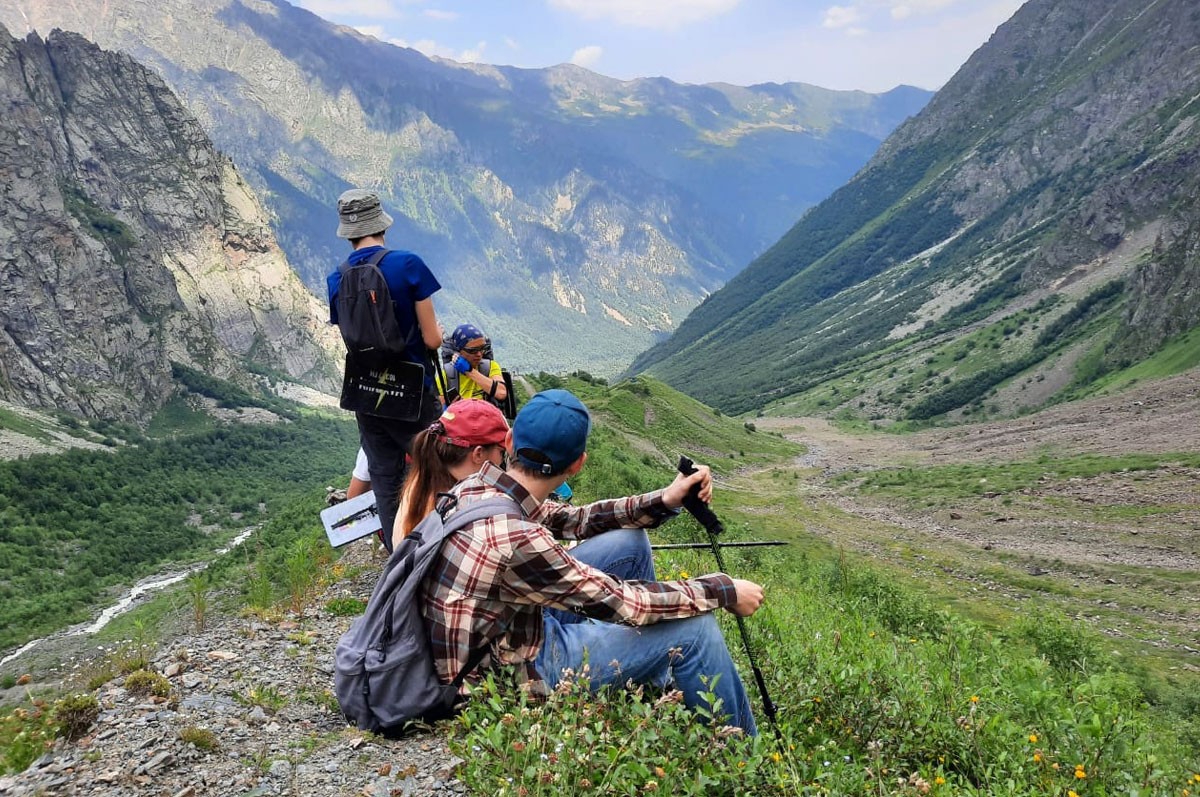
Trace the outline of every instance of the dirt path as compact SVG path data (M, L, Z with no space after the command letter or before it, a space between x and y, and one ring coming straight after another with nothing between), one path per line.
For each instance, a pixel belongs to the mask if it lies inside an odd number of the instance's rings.
M1088 454L1111 456L1200 452L1200 375L1197 371L1107 397L1066 405L1017 419L904 434L850 432L820 418L758 418L758 427L778 432L810 448L796 463L809 471L800 488L806 499L853 520L811 529L833 543L944 581L956 582L959 590L990 592L1019 604L1040 597L1060 604L1071 615L1088 618L1110 636L1130 638L1186 657L1185 668L1200 672L1200 468L1169 463L1155 470L1108 473L1087 477L1059 475L1049 464L1016 489L990 490L986 483L944 499L913 484L890 492L857 489L858 479L835 478L848 472L955 464L993 465Z

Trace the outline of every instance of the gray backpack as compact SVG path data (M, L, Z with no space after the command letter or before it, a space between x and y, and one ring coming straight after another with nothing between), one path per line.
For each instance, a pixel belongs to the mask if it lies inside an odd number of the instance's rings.
M391 737L401 736L412 722L430 723L454 714L462 681L481 663L491 643L471 651L466 665L450 684L440 683L433 658L429 634L421 610L421 588L425 576L435 562L445 539L474 521L503 514L520 513L519 507L509 498L495 498L468 505L443 522L447 506L431 512L396 546L371 596L366 611L339 640L335 654L334 689L343 714L359 728ZM505 631L499 627L496 637Z

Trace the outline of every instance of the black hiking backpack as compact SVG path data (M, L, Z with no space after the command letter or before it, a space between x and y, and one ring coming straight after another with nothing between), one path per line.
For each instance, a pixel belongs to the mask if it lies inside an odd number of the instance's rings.
M390 291L385 278L378 266L389 250L382 248L362 263L352 266L347 260L338 268L341 276L336 302L339 328L348 351L352 353L375 352L404 353L414 330L400 331Z
M334 689L343 714L359 728L391 737L402 736L413 722L429 723L454 715L461 683L482 661L491 643L470 652L466 665L450 684L440 683L433 658L429 634L421 610L421 587L446 538L477 520L521 511L510 498L498 497L470 504L443 520L444 507L431 512L396 546L371 596L365 612L339 640L335 653Z

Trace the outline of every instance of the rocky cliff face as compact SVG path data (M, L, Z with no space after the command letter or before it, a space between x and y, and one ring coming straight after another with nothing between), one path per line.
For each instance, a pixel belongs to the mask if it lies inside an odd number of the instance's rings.
M333 25L280 0L162 0L153 4L132 0L17 0L0 5L0 21L44 31L54 27L77 31L105 47L122 49L160 73L262 194L288 259L319 296L324 275L345 255L345 243L334 239L333 201L350 184L378 188L397 221L387 242L420 252L446 288L434 301L446 325L472 320L492 335L504 364L529 369L615 371L655 339L672 330L694 304L725 281L814 204L860 169L888 131L928 100L928 93L904 87L884 95L827 91L810 86L683 86L664 79L617 81L571 66L527 70L434 60Z
M851 362L907 339L914 350L926 348L934 331L950 336L943 350L974 334L985 309L1012 316L1038 305L1034 329L1050 326L1068 307L1079 304L1057 340L1016 338L1012 322L991 365L1004 364L1009 377L1046 358L1079 358L1082 371L1064 375L1060 387L1147 356L1200 321L1196 251L1200 186L1200 6L1189 0L1091 2L1087 0L1030 0L982 46L922 112L895 130L863 171L800 221L780 242L694 311L671 339L645 355L639 363L682 387L701 366L697 343L704 340L706 356L742 364L786 339L790 349L772 383L747 388L753 365L704 386L700 396L729 408L749 408L849 372ZM934 392L932 384L899 384L896 366L880 369L897 393L877 387L872 396L896 401L882 410L870 399L848 404L847 390L824 398L827 406L901 413ZM950 386L968 376L961 357L923 377ZM931 407L979 397L966 387L993 387L983 376ZM1118 278L1121 290L1084 299L1083 293ZM927 350L917 362L936 367L939 355ZM864 373L849 396L868 391Z
M228 158L217 152L194 117L184 109L160 79L125 55L105 52L76 35L56 32L44 41L36 35L18 41L0 27L0 301L0 397L33 406L57 408L84 415L141 419L172 395L171 359L226 377L242 372L245 359L330 388L336 369L337 333L323 324L322 307L291 272L273 238L261 207Z

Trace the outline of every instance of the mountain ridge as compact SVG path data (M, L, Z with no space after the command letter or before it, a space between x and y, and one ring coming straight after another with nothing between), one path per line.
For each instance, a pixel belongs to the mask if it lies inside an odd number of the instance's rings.
M33 407L53 408L85 416L144 420L173 396L172 361L228 377L241 373L248 361L332 391L337 385L337 334L323 321L320 305L292 274L272 237L260 205L227 157L218 153L163 82L126 55L106 52L76 34L56 32L44 41L35 34L17 41L0 25L0 60L7 111L0 123L0 167L8 178L0 195L0 255L5 265L0 301L0 396Z
M281 244L308 286L321 295L321 278L344 255L344 244L332 238L335 197L350 184L375 187L397 221L388 243L421 253L447 288L435 300L447 321L473 320L492 336L506 364L526 369L615 371L653 340L669 332L695 303L716 288L811 205L861 167L889 129L922 104L929 94L905 88L886 97L802 87L728 91L652 78L622 82L569 66L540 70L446 64L329 23L302 9L266 0L227 0L206 6L174 0L151 7L122 0L65 4L23 0L0 19L77 30L106 46L122 48L161 73L263 196ZM604 339L605 346L563 344Z
M694 310L670 339L640 356L630 371L648 370L679 386L689 379L698 397L729 410L758 409L789 394L805 395L819 383L858 371L859 385L824 398L831 409L903 418L920 399L940 389L926 380L958 384L986 364L980 359L951 360L954 340L966 343L976 311L988 306L1009 316L1019 312L1022 297L1040 294L1058 304L1041 308L1029 324L1048 325L1086 297L1058 294L1055 283L1080 269L1102 268L1125 242L1142 241L1133 257L1122 254L1128 289L1103 310L1108 320L1088 334L1087 367L1096 372L1124 367L1200 321L1186 250L1194 245L1197 216L1187 198L1196 194L1193 165L1200 150L1194 125L1200 74L1188 54L1200 39L1200 12L1181 2L1100 6L1071 1L1030 0L970 58L922 112L898 127L859 174L801 219L781 240ZM1021 372L1060 354L1082 331L1063 329L1063 339L1042 341L1038 348L1009 331L997 348L1008 365ZM733 364L734 374L698 385L699 350ZM775 383L753 377L749 363L773 345L778 349ZM882 363L897 346L906 351L902 380ZM930 334L950 333L948 340L930 342ZM864 397L872 380L881 396ZM915 379L925 364L937 373ZM1080 371L1076 387L1090 378Z

